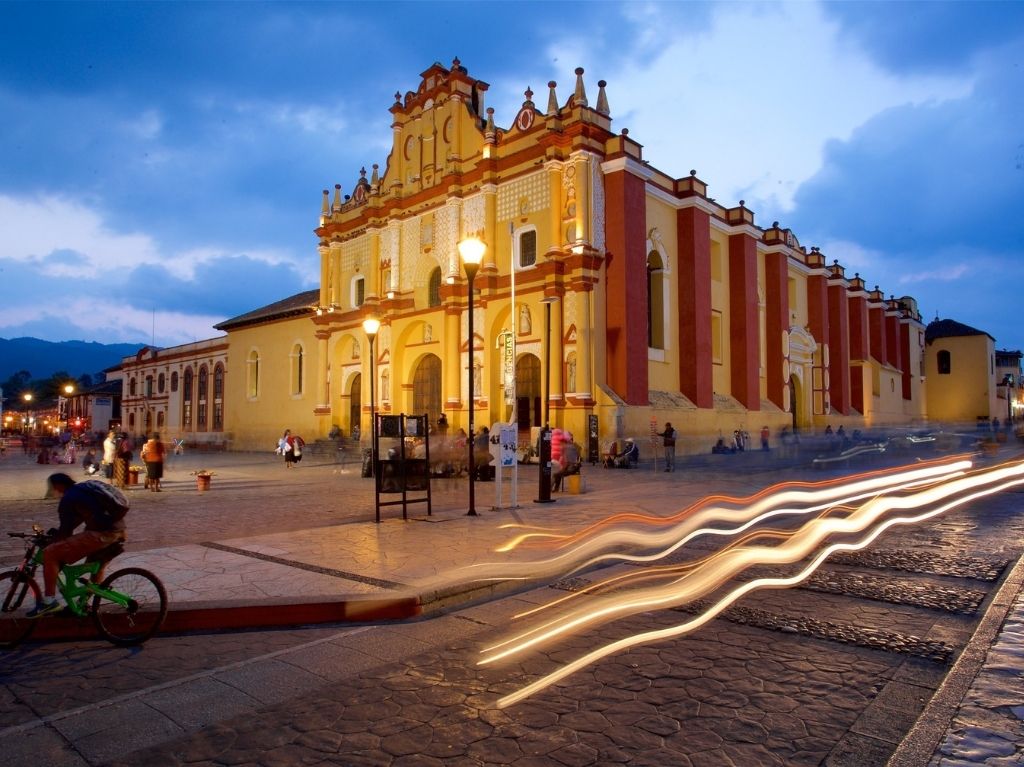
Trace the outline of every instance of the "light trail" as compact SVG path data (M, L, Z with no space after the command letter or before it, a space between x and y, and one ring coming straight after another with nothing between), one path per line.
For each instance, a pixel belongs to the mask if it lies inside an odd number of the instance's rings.
M481 665L489 664L536 647L542 643L591 626L649 610L687 604L724 584L742 570L755 565L789 564L804 558L832 535L861 534L857 540L831 543L814 555L808 565L793 576L755 579L730 591L699 616L683 624L626 638L597 649L499 701L499 707L511 705L612 653L643 643L681 635L704 625L745 594L758 589L788 587L805 580L834 552L865 548L889 527L920 522L972 501L1024 483L1024 464L1016 463L965 476L961 475L923 490L899 497L881 496L867 502L846 517L822 515L806 523L777 547L734 546L707 558L672 584L641 590L623 596L602 598L597 605L587 605L485 650ZM945 501L942 505L916 515L883 517L893 511L905 511L933 505Z
M733 536L769 519L780 516L813 514L836 505L848 505L872 497L882 490L893 491L912 489L920 485L961 475L972 466L968 460L920 466L908 471L867 477L846 486L839 485L815 491L783 491L774 496L764 496L748 508L705 507L667 529L640 530L630 529L608 530L592 536L575 547L548 558L524 562L478 563L446 573L435 582L428 582L429 588L443 588L452 584L501 580L543 579L572 573L606 561L650 562L669 555L699 535ZM656 552L651 554L629 554L631 550ZM733 527L711 527L712 524L731 524ZM810 505L804 508L797 507L797 502Z
M548 541L532 541L533 537L559 539L559 545L563 547L593 536L598 531L629 522L635 522L661 527L678 522L697 511L714 503L729 504L736 507L750 508L766 497L774 496L778 504L783 493L789 491L820 491L828 487L847 488L861 480L883 481L878 487L884 487L884 478L888 476L896 483L907 467L901 466L860 473L826 480L812 481L790 480L772 485L746 497L715 495L708 496L667 518L636 512L629 512L611 515L575 533L559 533L556 528L529 528L537 531L532 534L523 534L498 549L498 552L509 551L525 543L547 543ZM914 468L941 467L954 463L969 463L969 455L963 454L918 463ZM530 526L519 524L502 525L503 529L527 528ZM800 495L793 495L794 499L799 500Z

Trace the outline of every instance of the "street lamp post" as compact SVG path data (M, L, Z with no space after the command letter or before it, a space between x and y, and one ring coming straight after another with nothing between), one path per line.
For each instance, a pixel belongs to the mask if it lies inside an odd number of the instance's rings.
M75 392L74 384L68 383L62 387L63 395L58 397L58 408L60 412L58 414L58 421L62 418L65 422L66 428L70 430L70 411L71 395Z
M551 350L551 306L559 301L558 296L547 296L540 301L545 307L544 376L544 425L541 432L538 497L535 502L542 503L554 502L551 496L551 440L550 417L550 380L551 366L550 362Z
M374 317L367 317L362 324L368 339L370 362L370 372L371 436L371 473L375 475L376 469L375 464L377 456L376 427L375 420L375 387L374 342L380 326L380 320Z
M1007 419L1006 426L1007 430L1012 429L1012 391L1014 384L1014 378L1013 374L1006 374L1004 377L1003 384L1006 388L1007 410Z
M474 413L475 407L474 374L474 281L486 248L483 242L477 238L471 237L459 242L458 248L468 280L468 406L469 496L468 516L478 516L475 507L475 459L474 452L475 444Z
M24 399L27 415L27 419L24 423L30 434L34 427L31 405L33 399L33 395L30 391L23 394L23 401Z

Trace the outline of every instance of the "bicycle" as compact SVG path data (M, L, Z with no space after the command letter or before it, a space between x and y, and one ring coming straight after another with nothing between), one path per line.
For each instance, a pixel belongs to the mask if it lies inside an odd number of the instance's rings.
M141 568L125 568L108 575L100 585L92 581L103 566L124 551L123 543L117 542L91 555L82 564L63 565L58 578L58 588L67 603L66 613L79 618L90 617L100 635L117 646L131 646L143 643L159 630L166 616L168 600L164 585L153 573ZM53 539L40 527L34 524L32 533L9 532L7 536L25 539L25 556L17 568L0 574L0 649L11 649L30 636L41 618L28 618L26 614L41 598L41 590L34 576L37 569L43 562L43 549Z

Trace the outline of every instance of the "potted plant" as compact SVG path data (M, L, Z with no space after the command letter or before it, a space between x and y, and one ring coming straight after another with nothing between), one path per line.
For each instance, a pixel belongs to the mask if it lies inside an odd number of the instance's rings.
M128 484L133 485L137 485L139 481L139 476L141 472L145 471L145 467L137 465L130 465L128 468Z
M192 475L196 477L197 485L197 490L200 492L204 492L210 488L211 479L214 474L214 472L205 469L202 469L192 472Z

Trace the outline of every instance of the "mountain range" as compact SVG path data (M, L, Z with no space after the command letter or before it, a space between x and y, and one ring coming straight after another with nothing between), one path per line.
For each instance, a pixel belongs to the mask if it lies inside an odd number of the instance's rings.
M0 382L22 370L27 370L33 379L47 378L56 372L65 371L75 377L87 373L95 377L105 369L119 364L123 357L134 354L145 345L124 343L110 344L80 341L52 342L30 337L22 337L10 339L0 339Z

